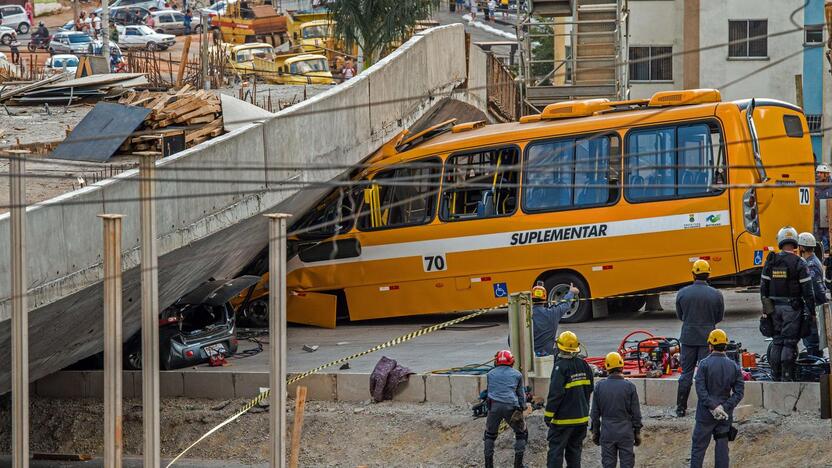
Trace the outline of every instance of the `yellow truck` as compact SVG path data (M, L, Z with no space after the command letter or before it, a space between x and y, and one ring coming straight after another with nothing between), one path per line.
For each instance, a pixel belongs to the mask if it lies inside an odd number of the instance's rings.
M257 76L267 81L278 84L291 84L295 85L310 84L317 84L332 85L337 84L330 70L328 61L326 56L318 54L289 54L276 56L273 61L253 57L253 63Z
M254 62L256 60L261 60L269 62L274 62L276 56L275 51L272 45L265 43L249 43L245 44L223 44L227 62L238 75L245 75L256 74L257 71Z
M275 45L279 45L287 31L288 20L286 16L278 14L272 5L262 4L262 0L240 0L232 3L228 3L224 14L212 17L212 24L220 30L223 42L239 44L267 40Z

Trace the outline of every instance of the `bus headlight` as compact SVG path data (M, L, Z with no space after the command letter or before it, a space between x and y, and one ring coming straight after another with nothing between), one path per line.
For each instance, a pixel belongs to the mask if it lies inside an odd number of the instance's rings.
M746 231L753 235L760 236L760 231L756 192L754 188L749 188L745 193L743 197L743 207L744 223Z

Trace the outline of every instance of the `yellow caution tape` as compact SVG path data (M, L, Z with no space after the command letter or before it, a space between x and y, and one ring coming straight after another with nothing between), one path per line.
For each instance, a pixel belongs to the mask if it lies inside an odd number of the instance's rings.
M298 375L287 380L287 385L295 383L324 369L353 360L386 348L392 347L413 339L448 327L506 306L502 305L486 309L482 309L464 316L402 335L365 351L335 360ZM259 394L245 405L236 413L205 433L174 458L167 466L169 468L190 450L211 435L223 427L234 421L270 396L270 390L268 389Z

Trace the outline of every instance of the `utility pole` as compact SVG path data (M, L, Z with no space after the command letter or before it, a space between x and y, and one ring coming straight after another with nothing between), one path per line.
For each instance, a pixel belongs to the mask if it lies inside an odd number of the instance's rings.
M104 437L104 466L108 468L122 468L123 439L122 434L122 284L121 260L122 214L100 214L99 217L103 220L104 268Z
M25 176L25 165L24 156L28 151L7 151L10 158L9 174L10 178L10 236L11 308L12 381L12 465L16 468L29 468L29 381L28 336L28 315L27 298L28 280L25 259L25 225L26 221Z
M203 84L203 89L207 90L209 89L208 80L208 45L207 41L208 35L207 31L209 25L207 21L211 19L200 9L200 24L202 25L200 37L201 72Z
M286 466L285 440L287 431L286 416L286 373L287 369L286 358L287 349L286 300L286 227L288 214L279 213L265 215L269 220L269 335L271 345L270 366L270 468L282 468Z
M159 375L159 343L158 318L159 314L158 293L158 256L156 236L155 198L155 171L156 153L142 153L140 157L139 186L140 203L141 247L141 302L142 324L142 372L144 443L144 468L160 468L160 444Z
M109 0L102 0L101 35L102 47L101 52L107 64L108 70L110 69L109 35Z

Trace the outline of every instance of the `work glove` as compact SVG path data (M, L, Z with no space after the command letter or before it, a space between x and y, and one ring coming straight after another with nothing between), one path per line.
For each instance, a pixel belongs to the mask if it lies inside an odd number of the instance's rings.
M711 411L711 412L714 418L719 421L727 420L729 416L728 415L728 414L721 405L720 405Z
M640 432L639 430L635 430L634 433L634 445L636 446L640 446L642 441L641 437Z
M592 434L592 441L596 446L600 446L600 431L593 431Z

